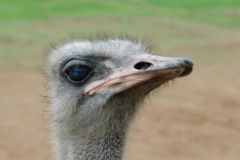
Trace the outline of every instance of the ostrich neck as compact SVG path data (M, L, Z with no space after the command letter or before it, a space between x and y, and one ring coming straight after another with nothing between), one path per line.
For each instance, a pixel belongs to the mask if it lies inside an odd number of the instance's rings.
M61 151L59 159L64 160L116 160L121 160L123 155L123 150L124 146L125 136L124 134L114 133L110 134L107 134L103 137L88 138L84 138L79 135L79 136L66 137L64 141L65 146ZM61 144L61 139L60 142Z
M64 123L54 123L55 129L54 127L55 133L54 132L55 142L55 147L57 154L57 160L117 160L121 160L123 156L124 145L129 124L132 118L128 118L122 116L118 113L112 116L103 120L97 120L98 122L91 126L86 129L86 125L82 125L76 130L72 131L62 132L63 128L67 128L68 122Z

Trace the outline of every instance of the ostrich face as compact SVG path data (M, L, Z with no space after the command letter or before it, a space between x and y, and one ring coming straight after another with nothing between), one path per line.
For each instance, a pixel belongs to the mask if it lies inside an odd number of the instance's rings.
M191 60L184 58L171 58L156 56L149 53L150 52L147 45L126 40L114 39L113 40L97 41L77 41L68 43L58 47L50 53L47 59L47 66L46 70L50 78L51 89L49 95L52 99L53 106L57 106L60 108L54 110L60 113L66 113L66 111L73 113L80 108L90 113L95 109L94 106L104 106L108 103L112 103L118 106L129 104L136 105L136 103L141 102L148 93L162 84L177 77L188 75L192 70L193 64Z

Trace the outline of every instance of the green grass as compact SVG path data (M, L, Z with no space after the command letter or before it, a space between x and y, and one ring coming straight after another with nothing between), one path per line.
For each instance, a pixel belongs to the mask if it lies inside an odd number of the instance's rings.
M187 56L192 56L203 60L214 59L208 57L209 48L200 52L199 50L194 51L195 55L183 49L181 53L181 48L186 48L190 46L206 45L215 42L220 44L225 41L238 37L238 32L240 28L240 0L234 0L169 0L165 1L159 0L133 0L129 1L125 0L67 0L26 0L0 0L0 68L3 67L15 66L20 67L40 68L44 49L50 42L63 33L74 35L84 35L93 34L98 32L123 33L156 38L155 44L159 46L161 51L173 53L180 48L180 53ZM224 52L220 49L211 51L212 55ZM220 60L225 59L220 56Z
M218 8L235 7L240 6L240 1L238 0L178 0L180 1L172 0L165 1L153 0L147 0L144 2L148 2L148 3L153 5L162 6L170 8L177 8L194 9L209 9Z
M67 1L61 0L36 0L32 1L16 0L1 0L0 5L0 19L4 20L15 19L41 19L58 18L91 16L106 15L138 16L172 17L183 18L187 18L199 20L210 23L218 25L227 26L233 26L237 27L240 26L240 15L239 11L240 5L240 0L182 0L177 1L173 0L162 1L156 0L134 0L130 1L124 0L120 1L112 0L71 0Z

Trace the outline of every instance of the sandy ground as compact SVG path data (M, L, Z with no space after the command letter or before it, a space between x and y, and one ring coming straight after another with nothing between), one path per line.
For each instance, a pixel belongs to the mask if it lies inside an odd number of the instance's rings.
M129 134L126 149L125 160L144 160L148 159L155 160L163 159L168 160L193 160L237 160L240 156L240 115L239 84L240 80L239 71L239 65L231 65L231 68L221 65L217 66L205 65L200 67L195 67L193 74L191 76L180 79L175 83L171 83L170 87L162 89L160 93L155 93L151 101L146 103L145 107L133 125ZM44 98L46 91L44 87L46 81L41 73L32 71L8 69L9 70L0 70L0 156L0 160L48 160L52 159L51 147L49 141L49 133L48 124L44 116L44 112L46 105ZM195 64L197 66L202 64Z

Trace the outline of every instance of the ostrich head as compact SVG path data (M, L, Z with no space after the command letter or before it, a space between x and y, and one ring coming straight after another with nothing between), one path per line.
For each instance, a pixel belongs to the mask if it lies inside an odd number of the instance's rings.
M50 101L50 114L52 125L54 141L54 147L57 153L57 159L121 159L125 140L125 136L131 121L136 114L146 96L153 90L170 80L187 75L192 71L193 62L186 58L170 58L152 55L148 45L142 42L116 38L116 39L95 40L91 41L85 40L78 40L69 42L56 47L50 53L47 58L46 65L46 71L50 80L50 89L49 93Z

